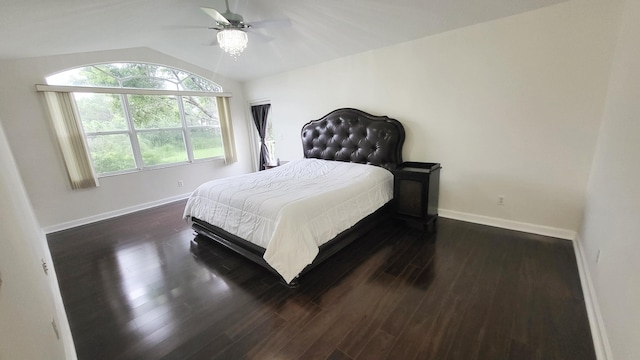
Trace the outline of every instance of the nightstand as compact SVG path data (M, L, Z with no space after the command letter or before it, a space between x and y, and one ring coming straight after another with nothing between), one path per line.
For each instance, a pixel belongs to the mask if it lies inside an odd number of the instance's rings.
M289 162L287 161L280 161L277 163L265 163L264 166L265 170L271 169L285 164Z
M400 164L393 172L394 176L394 202L395 216L400 219L404 220L410 225L416 225L423 229L430 224L435 222L438 216L439 179L439 175L441 167L439 163L405 162Z

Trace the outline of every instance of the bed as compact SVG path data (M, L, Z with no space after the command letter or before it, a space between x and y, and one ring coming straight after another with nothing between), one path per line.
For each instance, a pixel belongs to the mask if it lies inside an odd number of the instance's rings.
M393 176L391 172L402 160L402 146L406 137L401 123L386 116L375 116L356 109L344 108L335 110L320 119L311 121L304 125L301 133L304 158L264 171L211 181L201 185L191 195L185 208L184 217L191 221L192 227L198 234L222 244L280 276L286 284L294 285L298 277L360 237L388 212L393 194Z

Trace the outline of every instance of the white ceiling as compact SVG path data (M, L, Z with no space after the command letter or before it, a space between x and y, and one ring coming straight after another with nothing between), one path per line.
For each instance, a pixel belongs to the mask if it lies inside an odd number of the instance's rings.
M289 18L293 26L286 28L251 29L274 39L263 43L249 33L249 46L236 62L211 42L215 39L215 31L207 28L216 24L199 7L211 7L224 11L224 0L0 0L0 58L12 59L136 47L148 47L210 70L224 76L242 81L301 67L454 29L535 9L567 0L289 0L230 0L231 10L244 16L245 22Z

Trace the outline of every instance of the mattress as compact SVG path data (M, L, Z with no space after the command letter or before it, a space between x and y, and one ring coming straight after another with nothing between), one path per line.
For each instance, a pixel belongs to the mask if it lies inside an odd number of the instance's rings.
M386 169L370 165L314 159L302 159L265 171L210 181L200 186L191 194L184 211L184 218L195 217L266 249L263 258L272 267L289 283L317 256L320 246L384 205L393 198L393 174Z

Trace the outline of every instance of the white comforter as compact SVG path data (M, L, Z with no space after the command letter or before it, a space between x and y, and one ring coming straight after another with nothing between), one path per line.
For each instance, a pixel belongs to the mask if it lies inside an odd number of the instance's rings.
M309 264L314 260L318 253L318 247L350 227L388 202L393 197L393 176L388 170L375 166L314 159L295 160L270 170L211 181L200 186L193 192L186 205L184 217L196 217L266 249L264 259L289 283Z

